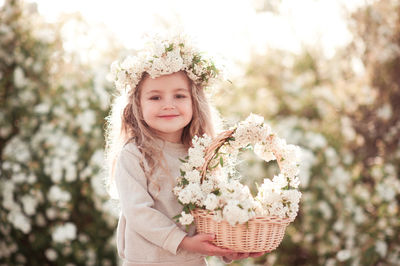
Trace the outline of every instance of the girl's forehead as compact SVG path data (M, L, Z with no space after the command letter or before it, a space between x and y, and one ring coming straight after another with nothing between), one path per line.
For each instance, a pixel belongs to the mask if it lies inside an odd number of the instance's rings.
M149 76L144 77L144 79L141 88L142 92L154 91L155 90L161 91L168 90L174 90L178 89L189 90L190 86L190 82L188 77L184 73L180 72L177 72L172 74L160 76L154 79Z

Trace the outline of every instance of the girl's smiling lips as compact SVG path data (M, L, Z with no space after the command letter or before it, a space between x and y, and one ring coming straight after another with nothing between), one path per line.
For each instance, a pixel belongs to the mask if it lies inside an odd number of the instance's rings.
M160 118L164 118L168 119L177 117L179 115L162 115L158 116Z

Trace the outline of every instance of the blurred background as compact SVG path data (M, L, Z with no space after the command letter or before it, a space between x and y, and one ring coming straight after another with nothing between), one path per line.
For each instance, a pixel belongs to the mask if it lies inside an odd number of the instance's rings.
M400 45L400 0L362 1L295 0L141 1L45 1L1 0L0 8L0 265L119 265L115 242L115 232L119 211L117 202L110 200L104 188L103 158L105 121L114 92L109 76L109 66L113 61L135 53L142 47L141 40L147 33L175 29L184 30L195 38L201 48L225 63L230 82L221 83L212 93L212 101L228 126L247 117L252 112L262 115L279 135L302 148L301 181L302 198L298 217L288 228L283 242L278 249L262 257L236 262L232 265L400 265ZM239 168L246 178L242 182L251 185L277 170L273 165L264 165L250 154L243 154L244 161ZM210 265L222 265L218 259L208 258Z

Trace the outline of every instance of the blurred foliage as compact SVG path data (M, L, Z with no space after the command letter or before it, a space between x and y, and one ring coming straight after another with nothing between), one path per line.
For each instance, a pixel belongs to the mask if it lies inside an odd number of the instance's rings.
M103 163L103 121L108 112L111 84L105 80L111 59L116 57L116 47L111 43L105 48L108 52L102 52L103 57L96 61L82 55L89 55L95 44L86 48L91 50L69 51L65 50L68 38L66 32L74 34L74 38L88 38L89 27L77 14L66 17L58 23L49 24L38 14L36 5L16 0L10 0L5 2L0 11L0 95L0 143L1 165L0 197L2 204L0 215L0 265L68 265L67 263L82 265L109 265L116 264L117 258L113 236L117 222L115 207L109 201L103 185L103 175L101 171Z
M282 245L275 251L258 259L249 259L235 265L263 264L268 265L398 265L400 261L400 221L399 217L400 189L399 169L400 157L400 45L399 1L375 1L354 12L348 22L354 39L348 46L338 50L333 58L325 58L316 47L305 47L300 55L270 48L265 56L255 55L248 66L246 75L233 82L232 86L226 87L216 95L216 102L223 116L231 123L243 119L250 111L263 115L277 132L286 138L289 143L300 145L303 149L303 162L301 174L303 196L298 217L288 229ZM249 160L244 171L248 177L247 183L261 182L254 174L264 167L266 176L272 176L276 167Z

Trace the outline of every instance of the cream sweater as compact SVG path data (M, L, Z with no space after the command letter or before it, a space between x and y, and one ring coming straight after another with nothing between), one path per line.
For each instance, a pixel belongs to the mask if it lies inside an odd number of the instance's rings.
M134 143L129 143L125 145L117 160L115 179L120 201L121 211L117 231L117 247L119 256L123 259L123 265L161 265L188 266L207 265L203 255L176 249L187 234L182 226L174 222L172 218L183 210L172 191L176 183L176 179L179 175L180 159L187 155L187 150L183 145L160 140L156 143L162 148L164 157L170 170L170 174L166 173L160 169L156 169L153 176L160 188L159 193L154 186L149 184L140 165L141 160L146 168L147 164L143 161L143 157ZM193 235L193 229L188 235Z

